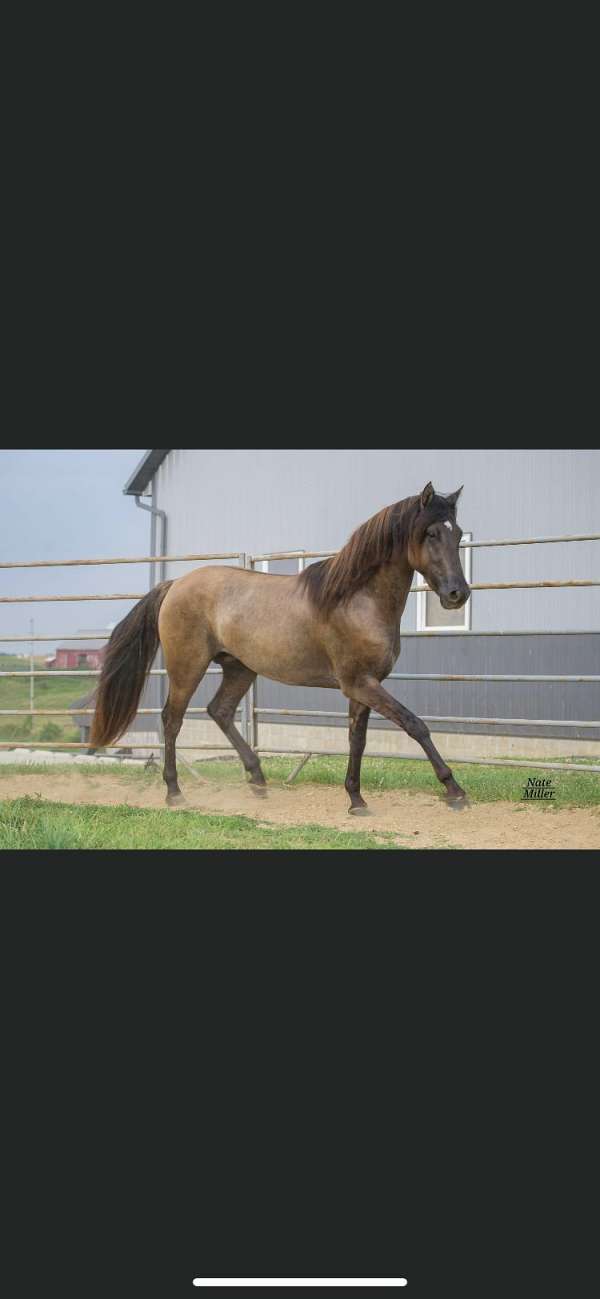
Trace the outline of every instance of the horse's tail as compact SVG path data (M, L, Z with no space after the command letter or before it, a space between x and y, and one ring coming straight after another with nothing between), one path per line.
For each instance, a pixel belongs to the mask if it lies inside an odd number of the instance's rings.
M109 642L97 689L95 710L89 743L96 748L106 746L121 737L135 717L144 684L159 645L158 618L160 607L173 582L167 581L155 587L139 602L115 628Z

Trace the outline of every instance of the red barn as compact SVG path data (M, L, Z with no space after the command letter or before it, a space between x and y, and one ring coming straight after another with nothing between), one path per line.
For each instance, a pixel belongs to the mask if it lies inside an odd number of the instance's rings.
M80 642L68 645L59 645L54 658L48 661L48 666L53 669L58 670L89 669L96 670L101 668L106 652L107 644L106 640L91 640L84 643Z

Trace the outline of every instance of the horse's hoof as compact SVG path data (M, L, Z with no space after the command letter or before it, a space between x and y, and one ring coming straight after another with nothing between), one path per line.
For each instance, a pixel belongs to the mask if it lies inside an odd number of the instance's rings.
M249 782L249 787L256 796L262 797L266 797L267 793L267 785L260 785L253 782Z
M167 794L166 803L168 807L179 807L186 806L187 800L181 792L177 794Z
M348 814L350 815L363 817L372 815L372 813L368 806L364 805L365 806L353 806L348 809Z
M455 812L461 812L469 808L470 804L466 794L459 798L447 798L447 805L449 809Z

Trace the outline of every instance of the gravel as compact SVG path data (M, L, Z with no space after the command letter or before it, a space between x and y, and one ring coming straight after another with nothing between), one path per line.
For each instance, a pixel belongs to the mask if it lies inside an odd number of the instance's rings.
M108 764L112 765L118 760L120 765L140 767L140 760L131 758L119 759L115 756L98 756L83 754L62 753L45 750L34 750L22 748L16 748L9 751L0 751L0 764L5 765L23 764L28 765L94 765L99 766Z

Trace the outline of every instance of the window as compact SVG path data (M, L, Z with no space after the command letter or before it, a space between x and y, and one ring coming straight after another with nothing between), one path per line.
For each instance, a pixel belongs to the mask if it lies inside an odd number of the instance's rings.
M438 597L434 592L417 592L417 631L436 631L444 633L471 629L471 618L472 600L471 598L461 610L444 610ZM460 553L466 579L470 584L472 571L472 550L463 548ZM419 586L424 584L424 580L420 574L415 574L415 585ZM464 533L463 542L472 542L472 533Z
M260 571L277 575L290 576L295 575L300 572L304 571L305 561L301 558L288 559L257 561L255 565L255 571Z

